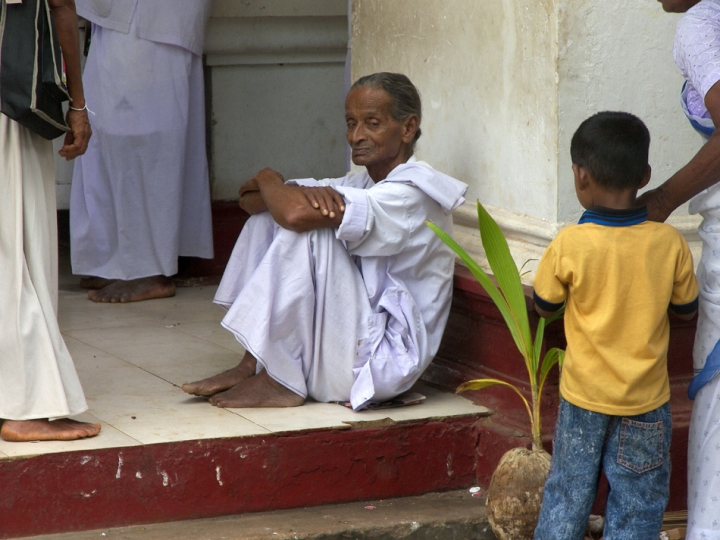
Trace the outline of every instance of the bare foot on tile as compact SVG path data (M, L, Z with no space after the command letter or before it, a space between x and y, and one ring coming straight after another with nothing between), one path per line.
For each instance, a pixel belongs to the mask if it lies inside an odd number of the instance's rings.
M304 398L284 386L270 377L265 369L256 375L246 379L224 392L215 395L210 398L210 403L217 407L230 408L288 407L295 407L304 404Z
M182 386L182 390L187 393L193 395L207 397L229 389L243 381L255 375L257 362L256 360L250 353L246 352L240 363L235 367L208 378L202 380L184 384Z
M152 299L171 297L175 295L176 288L174 280L169 277L160 275L131 280L116 280L100 289L89 291L88 296L91 301L102 303L123 303L134 302Z
M0 431L0 435L3 440L11 442L46 441L59 440L66 441L97 436L101 429L101 425L82 422L70 419L62 419L51 421L47 419L36 419L20 421L5 420Z

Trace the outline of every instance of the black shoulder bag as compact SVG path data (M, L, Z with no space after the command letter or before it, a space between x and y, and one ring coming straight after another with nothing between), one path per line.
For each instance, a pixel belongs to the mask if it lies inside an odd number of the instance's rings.
M70 98L62 76L62 57L54 25L47 0L24 0L20 3L8 3L4 0L0 0L2 4L0 14L0 112L47 139L54 139L71 130L65 122L61 103Z

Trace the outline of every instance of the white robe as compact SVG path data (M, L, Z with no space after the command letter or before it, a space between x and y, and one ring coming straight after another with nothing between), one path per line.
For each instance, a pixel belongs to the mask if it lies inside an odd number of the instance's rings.
M713 539L720 540L720 377L716 377L704 386L695 397L689 431L688 450L688 525L686 535L687 540ZM705 0L689 10L678 23L674 46L674 59L687 81L682 97L684 111L695 127L712 127L712 121L703 101L708 90L720 80L720 0ZM699 297L699 311L693 355L695 374L702 371L710 354L720 339L720 184L716 184L692 198L689 208L691 214L699 213L703 219L698 231L703 244L701 260L698 265Z
M374 184L366 172L331 180L296 180L299 185L331 185L344 196L346 209L339 229L322 229L300 234L278 227L268 212L250 218L240 235L214 300L229 309L222 323L258 361L274 379L301 396L323 401L350 401L356 411L371 402L385 401L409 389L423 373L438 349L450 309L455 254L424 224L428 219L450 233L452 226L451 211L463 202L466 185L433 169L427 164L413 160L394 169L384 181Z
M138 5L126 33L93 24L92 41L83 76L87 104L95 114L90 116L94 132L87 153L76 159L71 190L71 235L72 267L75 274L127 280L162 274L168 276L177 273L177 256L213 257L210 195L205 140L205 112L202 61L200 56L180 46L139 38L143 12ZM194 10L194 18L206 18L209 1L174 4L173 9ZM78 0L79 13L89 15L83 9L84 0ZM198 30L201 35L193 40L202 42L203 23ZM167 3L154 9L166 10Z
M0 238L0 356L0 419L20 420L61 417L79 414L88 408L71 358L60 333L57 321L58 268L54 165L51 143L0 113Z

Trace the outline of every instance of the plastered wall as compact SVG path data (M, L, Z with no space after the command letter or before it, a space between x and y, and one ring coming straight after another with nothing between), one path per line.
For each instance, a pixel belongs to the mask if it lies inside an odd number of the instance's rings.
M514 209L520 213L551 220L555 214L554 185L557 167L557 99L555 30L557 23L553 0L419 0L390 2L386 0L354 0L352 14L352 79L376 71L400 71L406 73L420 90L424 103L423 134L418 146L418 155L436 167L470 184L469 199L479 199L494 206Z
M689 127L678 106L682 78L672 60L672 44L677 15L666 15L654 0L528 0L352 0L352 78L378 70L404 71L420 89L424 104L423 133L417 154L438 168L470 184L468 201L479 199L486 204L510 238L511 248L519 263L538 256L560 227L577 219L582 209L575 198L569 153L570 137L581 121L598 110L627 110L640 116L648 125L652 134L651 163L654 172L652 188L689 160L700 145L700 140ZM475 230L474 208L470 202L456 213L456 237L472 252L483 256ZM693 242L696 221L681 207L671 219Z

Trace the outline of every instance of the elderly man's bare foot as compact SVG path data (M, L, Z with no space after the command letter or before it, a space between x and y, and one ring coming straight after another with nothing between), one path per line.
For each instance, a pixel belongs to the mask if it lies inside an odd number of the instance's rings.
M44 441L59 440L65 441L97 436L101 429L101 425L77 421L70 419L62 419L51 421L43 419L20 421L5 420L0 431L0 435L4 441L15 442Z
M228 390L210 397L210 402L215 406L226 408L291 407L299 406L304 403L304 398L290 390L270 377L265 369L256 375L244 380Z
M79 284L81 288L95 290L103 288L117 280L112 279L108 279L95 276L87 276L83 277L79 280Z
M244 380L255 375L257 362L256 360L250 353L246 352L240 363L235 367L208 378L202 380L184 384L181 386L183 391L189 394L207 397L231 388L238 384Z
M130 280L117 280L98 290L91 290L88 294L89 299L95 302L106 303L123 303L140 301L174 296L176 288L173 278L160 275Z

